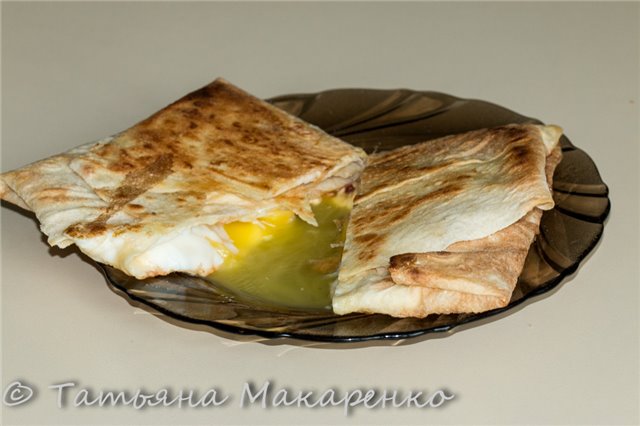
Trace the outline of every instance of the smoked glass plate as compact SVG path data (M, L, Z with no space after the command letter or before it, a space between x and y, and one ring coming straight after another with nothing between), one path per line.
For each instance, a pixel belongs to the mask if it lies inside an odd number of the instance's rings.
M596 166L586 153L573 145L564 135L561 142L564 157L556 170L553 181L555 208L544 214L539 235L531 247L523 271L507 307L478 314L432 315L422 319L400 319L382 315L358 314L338 316L327 310L298 310L261 305L234 297L199 278L178 274L142 280L136 280L110 267L101 265L112 288L138 306L142 305L177 320L178 324L203 326L241 335L252 335L264 338L290 338L322 342L353 342L386 339L406 339L424 335L428 337L442 336L441 332L451 332L460 326L480 325L493 318L502 318L524 302L552 290L577 269L581 261L592 251L602 234L604 223L610 208L607 187L601 179ZM438 92L404 90L339 89L312 94L285 95L270 100L273 104L318 126L333 135L371 152L381 151L457 133L511 123L539 123L539 121L484 101L459 98Z

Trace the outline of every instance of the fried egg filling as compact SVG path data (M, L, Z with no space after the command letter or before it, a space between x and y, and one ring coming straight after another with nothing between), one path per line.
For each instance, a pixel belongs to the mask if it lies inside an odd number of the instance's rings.
M76 243L81 250L99 262L111 265L138 279L178 272L201 276L225 291L256 303L299 308L324 309L330 306L330 286L336 280L346 234L346 228L353 202L353 192L338 191L310 203L317 226L309 223L290 210L271 210L249 222L238 221L212 225L200 224L174 229L158 224L135 233L108 232L98 238L77 239ZM123 220L118 216L114 216L113 221Z

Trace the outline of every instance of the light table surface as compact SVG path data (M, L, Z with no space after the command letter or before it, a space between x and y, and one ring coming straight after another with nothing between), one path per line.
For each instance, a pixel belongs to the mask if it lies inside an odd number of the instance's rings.
M638 424L638 306L639 265L638 196L639 9L640 3L97 3L6 3L2 3L2 167L5 171L125 129L185 93L222 76L260 97L347 87L425 89L494 102L521 113L563 126L573 143L592 156L611 192L612 209L601 243L576 273L553 293L502 318L443 337L390 346L376 344L345 347L310 348L292 341L238 342L221 333L185 327L132 306L109 290L97 268L70 250L49 249L33 220L7 208L2 208L2 343L2 392L15 380L38 389L29 404L3 407L2 424L513 424ZM357 408L347 417L341 408L239 407L244 383L260 386L267 380L278 389L346 392L358 388L404 391L447 389L455 398L438 408ZM74 407L73 399L82 390L193 390L203 393L212 388L232 397L221 407L191 408ZM57 407L57 391L49 386L75 382L63 409Z

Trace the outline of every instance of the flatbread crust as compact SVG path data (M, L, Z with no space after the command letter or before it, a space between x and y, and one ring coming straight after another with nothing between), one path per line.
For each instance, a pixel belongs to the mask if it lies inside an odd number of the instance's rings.
M328 135L319 129L245 92L221 79L189 94L120 134L0 175L0 197L35 213L50 244L62 247L75 244L94 260L112 265L138 278L167 274L176 270L204 276L215 270L222 260L219 249L229 244L221 225L236 220L251 221L277 209L292 210L307 222L316 224L310 204L324 193L335 191L355 181L364 167L366 156L363 151Z
M340 275L333 296L333 310L339 314L354 312L383 313L399 317L423 317L432 313L479 312L505 306L509 301L530 245L538 231L542 211L554 206L550 186L554 169L562 156L558 143L562 130L556 126L512 125L453 136L373 156L370 167L363 173L362 189L354 207ZM395 181L392 172L398 170Z

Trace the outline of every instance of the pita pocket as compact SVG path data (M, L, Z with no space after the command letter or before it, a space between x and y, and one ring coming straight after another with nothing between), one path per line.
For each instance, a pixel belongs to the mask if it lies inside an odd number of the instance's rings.
M328 135L319 129L245 92L221 79L189 94L120 134L0 175L0 195L6 200L35 213L51 245L65 247L73 244L96 261L111 265L137 278L180 272L204 276L216 270L230 254L239 250L225 230L224 224L240 222L259 223L261 218L288 212L315 226L316 221L311 207L323 197L351 190L365 163L366 156L363 151Z
M438 139L370 156L370 164L363 174L361 188L352 212L339 278L333 294L333 310L340 315L355 312L382 313L398 317L424 317L433 313L441 314L479 312L506 306L522 269L527 252L538 231L542 211L554 207L550 184L554 169L561 157L558 143L562 130L556 126L528 125L508 125Z

